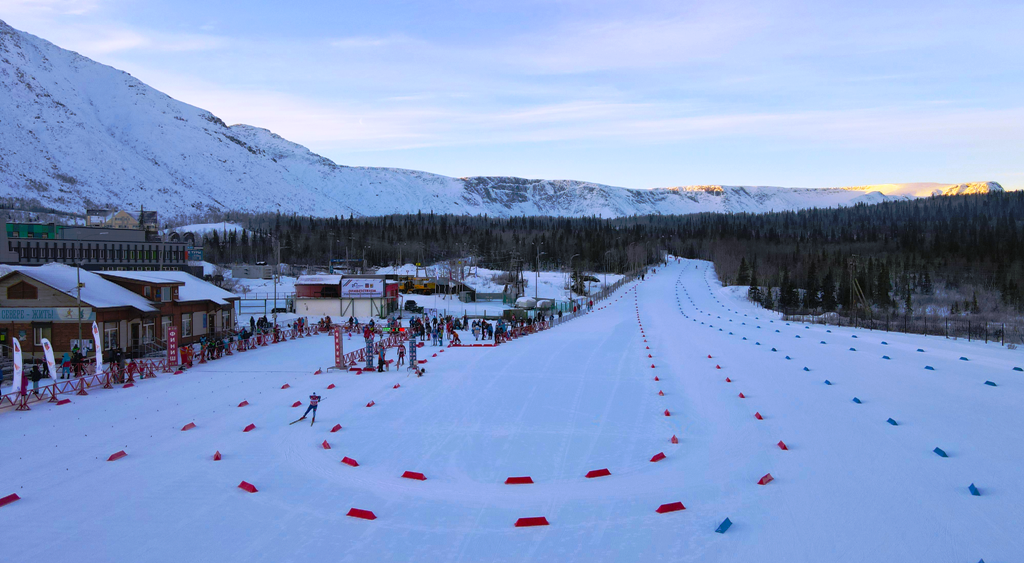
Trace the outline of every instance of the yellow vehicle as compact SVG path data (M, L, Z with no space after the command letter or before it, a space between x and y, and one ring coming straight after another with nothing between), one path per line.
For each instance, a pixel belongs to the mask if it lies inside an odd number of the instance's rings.
M436 284L427 278L415 278L412 282L413 286L411 292L415 294L428 295L432 295L436 290Z

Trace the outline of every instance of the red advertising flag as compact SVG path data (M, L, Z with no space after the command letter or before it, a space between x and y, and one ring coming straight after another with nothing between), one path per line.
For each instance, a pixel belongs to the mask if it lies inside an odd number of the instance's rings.
M168 367L179 365L178 356L178 331L177 327L173 325L169 325L167 329L166 339L167 343L167 363Z
M343 348L341 332L341 327L337 325L334 329L335 357L335 366L338 368L342 368L343 358Z

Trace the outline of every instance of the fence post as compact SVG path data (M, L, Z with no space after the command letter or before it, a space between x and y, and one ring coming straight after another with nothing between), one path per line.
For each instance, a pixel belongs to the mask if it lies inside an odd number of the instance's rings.
M1005 343L1005 323L1001 323L1001 332L1000 336L1001 342L1002 347Z

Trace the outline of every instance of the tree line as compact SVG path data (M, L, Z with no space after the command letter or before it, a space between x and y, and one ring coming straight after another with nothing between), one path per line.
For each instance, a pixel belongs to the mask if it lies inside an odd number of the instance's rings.
M212 219L240 224L247 230L210 233L204 240L207 258L216 263L275 261L275 242L281 246L281 261L310 269L325 268L330 259L364 260L370 267L412 263L428 264L471 257L479 265L504 271L516 259L526 268L557 269L585 272L623 272L662 261L664 254L711 260L724 284L748 286L750 297L770 308L785 310L947 315L978 314L1016 315L1024 312L1024 192L1003 192L978 195L942 196L839 208L763 213L704 213L680 216L638 216L613 219L596 218L459 216L428 213L374 217L316 217L295 215L226 213Z

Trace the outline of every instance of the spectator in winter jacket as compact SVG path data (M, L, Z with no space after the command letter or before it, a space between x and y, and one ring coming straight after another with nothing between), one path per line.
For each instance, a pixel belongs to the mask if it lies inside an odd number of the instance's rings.
M38 364L33 365L32 369L29 374L29 379L32 383L33 387L33 393L38 396L39 392L39 382L43 377L38 365Z

